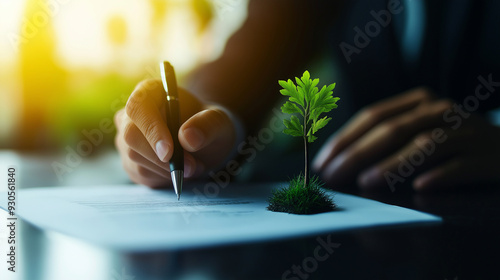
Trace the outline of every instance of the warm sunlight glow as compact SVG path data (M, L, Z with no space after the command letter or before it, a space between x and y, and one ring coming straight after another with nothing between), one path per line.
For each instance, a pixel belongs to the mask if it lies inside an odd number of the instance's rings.
M54 25L57 36L60 57L65 66L71 68L92 68L108 72L110 68L118 71L137 72L143 69L132 70L138 63L154 59L154 55L151 51L153 34L150 33L150 22L148 18L153 14L147 1L137 0L127 1L127 5L123 5L120 1L102 1L89 0L85 1L76 1L67 7L60 16L54 19Z
M125 104L128 96L139 81L145 78L156 78L158 61L168 59L174 64L180 78L201 63L214 59L220 54L226 40L241 24L246 15L247 0L22 0L18 1L0 0L0 148L38 149L61 148L82 139L82 131L94 128L103 120L112 119L114 112ZM106 135L105 143L112 144L113 133Z

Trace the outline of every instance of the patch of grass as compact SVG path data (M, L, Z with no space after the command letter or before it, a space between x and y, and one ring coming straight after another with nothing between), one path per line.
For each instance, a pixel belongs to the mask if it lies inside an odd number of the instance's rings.
M309 183L305 189L304 186L304 177L302 174L297 176L290 181L289 186L278 190L274 190L268 201L269 203L268 210L276 212L284 212L294 214L313 214L327 212L334 210L336 206L332 200L321 188L323 184L316 175L310 179Z

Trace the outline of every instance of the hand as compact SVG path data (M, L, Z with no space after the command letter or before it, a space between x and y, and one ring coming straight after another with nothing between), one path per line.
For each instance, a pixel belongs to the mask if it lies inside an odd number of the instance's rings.
M327 182L336 185L352 184L356 179L359 186L365 189L370 189L384 187L392 190L400 184L411 180L414 190L434 190L451 188L466 184L500 182L500 172L498 172L498 159L500 155L500 128L493 126L479 116L466 112L461 105L455 104L448 100L436 99L426 88L417 88L401 95L382 101L363 110L359 113L325 144L314 161L313 168L318 171Z
M117 128L117 134L115 138L115 144L121 156L124 167L133 182L155 188L171 185L170 171L168 162L173 152L173 143L171 134L166 124L167 106L164 89L160 80L147 80L139 84L129 98L125 108L115 114L115 124ZM233 124L224 111L215 107L207 107L185 90L179 89L181 119L183 123L178 132L179 141L185 151L184 176L187 178L198 177L220 164L225 160L235 143L235 132Z

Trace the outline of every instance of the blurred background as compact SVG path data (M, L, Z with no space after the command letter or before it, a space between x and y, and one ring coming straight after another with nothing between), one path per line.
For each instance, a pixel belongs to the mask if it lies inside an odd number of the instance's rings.
M202 63L215 59L222 51L227 39L245 20L247 0L22 0L0 0L0 149L15 149L19 151L62 151L68 146L76 148L83 139L93 143L89 153L93 154L102 149L112 147L115 130L110 124L115 112L123 106L136 84L143 79L159 77L158 61L169 60L175 66L180 84L189 71ZM98 132L104 137L97 137Z

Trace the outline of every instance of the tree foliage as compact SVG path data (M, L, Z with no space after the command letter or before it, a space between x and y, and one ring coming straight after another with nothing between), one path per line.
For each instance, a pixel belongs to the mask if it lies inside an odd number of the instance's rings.
M279 83L283 89L279 90L281 94L289 98L281 108L283 113L292 114L291 118L283 120L286 128L283 132L288 135L300 137L306 137L309 143L314 142L317 138L314 134L325 126L332 119L326 116L321 117L322 113L326 113L339 106L335 103L341 98L333 97L333 90L336 84L325 85L319 90L317 86L320 79L311 80L309 71L305 71L300 79L296 76L295 83L289 78L288 81L280 80ZM302 121L299 119L298 115L302 116Z

